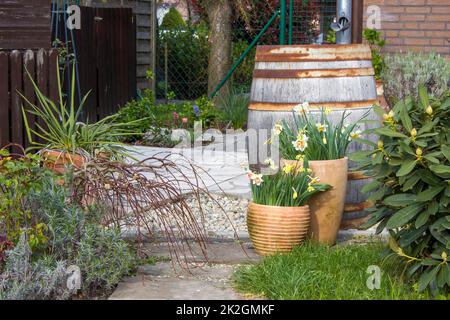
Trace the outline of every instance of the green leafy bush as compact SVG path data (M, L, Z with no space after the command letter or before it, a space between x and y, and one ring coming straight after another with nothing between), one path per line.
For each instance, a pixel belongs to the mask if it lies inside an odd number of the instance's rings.
M158 51L157 72L158 78L156 79L158 84L157 97L169 99L168 94L171 93L171 99L189 100L193 100L207 93L208 65L210 46L208 39L209 31L206 24L202 23L195 26L189 24L185 27L174 29L160 29L157 49ZM167 85L168 92L164 91Z
M39 155L30 155L13 159L7 148L0 150L0 231L5 233L5 241L11 242L15 244L18 242L23 233L26 233L31 249L37 249L46 245L48 241L47 232L48 226L34 216L27 205L25 200L28 194L32 192L39 192L42 188L42 180L50 177L50 173L39 166L41 161Z
M430 98L424 86L420 86L418 103L411 97L397 103L391 112L385 115L381 109L376 109L385 120L381 128L374 129L373 133L379 135L379 143L369 143L374 149L355 153L350 158L360 162L363 169L367 170L368 175L373 177L374 181L364 187L363 192L372 192L370 199L377 204L369 210L371 216L365 227L377 226L377 233L387 228L392 236L391 247L397 254L405 258L409 267L408 275L420 275L419 286L420 292L428 288L434 293L450 291L450 267L447 259L450 253L450 118L450 93L448 92L440 98Z
M256 45L249 53L233 74L232 79L232 86L236 91L241 92L250 92L250 90L253 78L253 72L255 64ZM238 40L233 43L232 54L232 60L234 64L247 49L249 45L249 42L245 40Z
M172 29L176 29L187 26L186 25L186 24L178 10L174 7L171 7L168 12L164 17L162 22L160 26L161 29L168 29L166 30Z
M381 51L387 42L381 38L381 33L374 29L364 29L363 34L364 39L366 39L369 44L371 48L372 54L372 62L375 72L375 79L379 80L383 71L385 68L385 64L383 56Z
M428 91L435 96L440 96L449 88L450 74L450 64L444 57L434 53L426 54L410 52L406 54L396 54L386 55L384 59L386 65L381 76L384 86L385 96L391 107L400 100L406 99L408 97L418 98L418 92L419 84L425 84Z

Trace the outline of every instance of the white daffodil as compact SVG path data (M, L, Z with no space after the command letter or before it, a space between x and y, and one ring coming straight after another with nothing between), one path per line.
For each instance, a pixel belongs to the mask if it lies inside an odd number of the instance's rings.
M271 166L269 167L273 170L276 170L277 169L277 165L276 167L274 160L270 158L269 158L265 160L265 164L269 166Z
M305 135L300 135L297 140L292 142L293 145L296 150L302 152L307 148L308 144L307 145L308 137Z
M294 111L297 113L302 114L302 113L304 114L308 112L309 112L310 107L308 102L304 102L304 103L296 105L294 108Z
M253 174L252 178L251 178L253 185L260 186L263 182L265 180L261 179L263 178L263 175L261 174Z
M273 134L277 136L280 135L283 130L283 128L281 124L276 124L273 129Z

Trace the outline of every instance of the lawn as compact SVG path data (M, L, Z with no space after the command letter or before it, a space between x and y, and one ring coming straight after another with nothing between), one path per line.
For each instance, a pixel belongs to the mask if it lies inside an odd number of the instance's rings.
M279 300L330 300L353 299L359 300L372 299L390 300L423 299L431 299L427 293L418 293L413 284L408 282L402 277L403 269L395 257L382 258L386 246L381 243L373 243L366 245L353 245L337 246L331 248L308 243L294 249L290 254L278 255L265 258L260 264L242 266L234 275L235 287L239 292ZM367 273L367 268L372 265L379 266L382 272L380 289L370 290L366 283L371 274Z

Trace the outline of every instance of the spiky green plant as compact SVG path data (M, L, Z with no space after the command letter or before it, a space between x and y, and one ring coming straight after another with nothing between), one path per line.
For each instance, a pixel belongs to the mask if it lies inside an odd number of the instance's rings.
M328 119L329 110L322 108L320 113L313 114L308 108L308 104L305 103L296 107L293 113L294 124L292 125L285 120L274 128L274 134L279 135L280 149L281 156L285 159L294 159L303 158L307 161L320 160L335 160L345 157L348 147L352 140L360 138L362 132L357 129L358 125L368 116L369 112L365 113L357 122L346 124L346 121L350 114L344 111L340 119L337 123L333 123ZM316 120L317 116L319 119L318 123Z

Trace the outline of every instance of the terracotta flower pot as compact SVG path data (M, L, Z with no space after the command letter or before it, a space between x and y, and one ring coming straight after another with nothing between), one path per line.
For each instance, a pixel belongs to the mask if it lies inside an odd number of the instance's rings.
M330 184L333 188L326 192L320 193L312 197L309 202L311 213L311 223L310 236L312 240L328 245L335 245L342 220L345 203L348 178L348 157L336 160L316 161L310 161L309 165L313 172L314 176L320 179L320 183Z
M249 235L258 254L265 256L274 254L280 252L287 252L291 251L293 247L299 244L307 238L310 221L310 211L308 206L296 207L282 207L261 205L250 202L248 209L247 223Z
M348 177L348 157L336 160L314 161L309 161L309 168L313 171L312 175L320 179L320 183L330 184L332 188L330 191L320 193L311 198L308 203L310 207L311 215L311 228L308 236L313 240L328 245L335 245L341 224L345 205ZM281 159L281 165L288 165L301 166L297 160L291 160Z
M65 152L53 150L45 150L41 153L45 166L54 172L58 174L64 174L66 171L66 167L69 165L73 166L77 168L82 168L85 163L86 163L86 159L82 156L77 154L73 154Z

